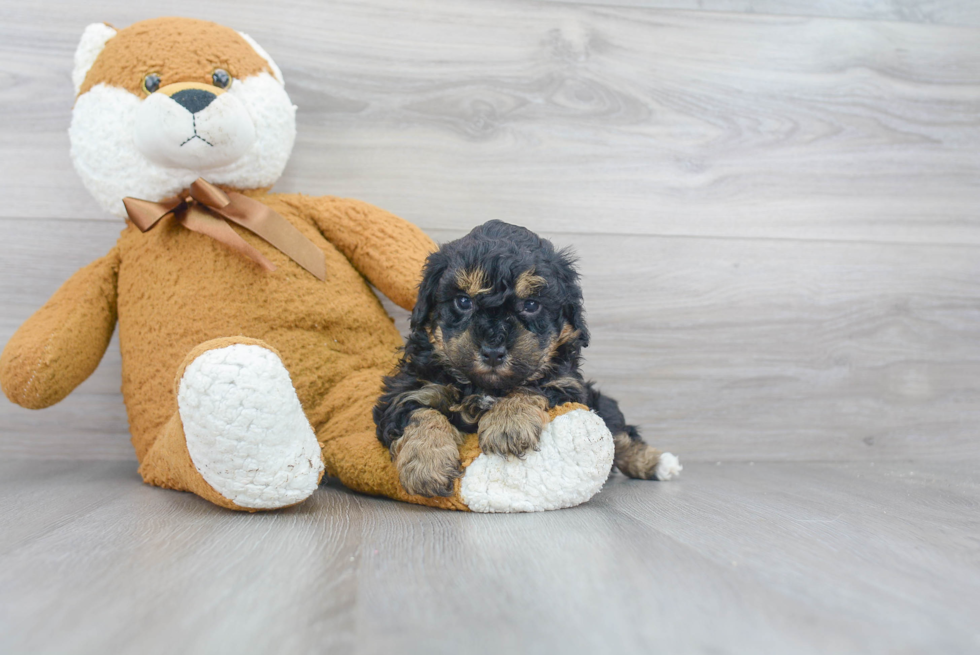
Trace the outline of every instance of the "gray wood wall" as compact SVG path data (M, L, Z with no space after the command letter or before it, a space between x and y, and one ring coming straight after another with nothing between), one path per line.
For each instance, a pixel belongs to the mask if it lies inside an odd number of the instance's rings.
M396 212L445 241L492 217L523 224L579 251L593 339L586 367L653 442L691 460L813 460L977 457L980 403L980 3L970 0L627 0L595 3L467 0L233 1L174 0L165 12L216 20L253 35L277 60L299 112L298 146L278 190L359 197ZM6 2L0 15L0 344L74 271L110 248L122 224L101 212L74 174L69 158L72 53L85 24L103 20L121 26L160 14L161 4L129 0ZM119 355L114 345L96 374L58 407L33 413L0 401L0 456L132 459L119 387Z

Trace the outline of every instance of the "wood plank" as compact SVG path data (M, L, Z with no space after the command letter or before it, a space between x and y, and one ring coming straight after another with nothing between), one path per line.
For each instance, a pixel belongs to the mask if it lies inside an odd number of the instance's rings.
M87 516L114 498L121 495L133 493L140 482L134 461L120 466L118 462L65 460L50 459L44 462L16 460L16 464L7 464L0 479L0 495L4 511L0 515L0 554L6 554L78 520L84 521Z
M352 500L336 495L325 509L319 494L297 509L255 516L221 511L193 496L146 487L138 481L133 463L117 461L112 478L129 478L125 491L114 490L113 498L58 530L42 533L0 558L3 581L0 649L4 652L164 652L164 643L181 652L300 652L315 647L346 652L352 647L350 619L354 599L352 577L346 570L358 544L347 535L359 532L360 513L348 510ZM101 496L106 483L80 483L74 491L82 504L91 496Z
M667 0L543 0L551 2L605 6L688 10L800 16L827 17L832 18L906 22L980 27L980 5L970 0L918 0L911 2L899 0Z
M628 419L640 425L650 441L687 459L710 461L956 458L980 455L976 426L980 424L980 327L975 317L979 303L980 253L973 247L854 244L826 242L546 234L558 244L577 247L593 341L586 353L586 372L621 403ZM115 343L97 373L62 404L39 413L0 403L0 453L28 457L131 458L124 412L118 392L120 361ZM101 221L0 221L10 255L0 262L0 303L9 313L0 323L0 343L5 343L11 333L78 266L108 249L118 227ZM408 314L387 304L405 332ZM458 231L436 231L433 236L442 242L462 234ZM48 263L40 266L36 243L43 243ZM20 269L31 273L27 285L17 282Z
M299 111L299 137L294 157L278 189L359 197L399 213L429 229L456 229L497 216L552 232L560 231L980 244L980 187L974 183L980 163L980 30L933 25L512 2L397 2L389 0L324 4L298 0L272 18L266 4L255 1L201 4L177 0L167 10L227 21L255 35L279 61ZM61 1L10 6L0 27L0 66L7 83L0 87L0 179L4 179L2 217L108 218L95 206L71 170L66 133L72 99L68 79L72 52L83 25L94 19L90 6ZM109 0L100 4L100 17L123 25L156 12L147 3Z
M980 563L975 556L980 482L975 462L689 465L680 481L662 484L613 478L594 500L580 508L529 515L476 515L446 512L360 496L330 484L298 508L248 516L218 509L194 497L125 482L132 464L79 463L92 476L73 485L79 500L114 496L85 515L38 534L0 556L0 648L5 652L248 652L265 650L424 653L669 652L820 653L971 653L980 637L974 616L980 611ZM0 480L28 465L39 475L23 483L39 496L11 495L14 485L0 485L0 516L13 506L38 507L52 473L63 470L64 463L0 461Z
M980 455L977 428L980 423L980 324L977 319L980 254L972 248L708 239L628 239L607 236L573 240L581 252L588 317L596 338L586 353L586 368L610 394L621 399L629 417L641 424L650 442L700 458L834 460L918 457L943 458Z

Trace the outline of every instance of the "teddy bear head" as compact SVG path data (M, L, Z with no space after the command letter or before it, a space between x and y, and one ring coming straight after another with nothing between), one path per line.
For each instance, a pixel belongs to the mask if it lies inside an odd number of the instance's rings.
M87 26L76 52L73 79L77 96L69 132L73 162L87 189L108 212L125 217L124 196L158 201L184 191L198 176L223 187L241 190L271 187L283 172L295 139L295 108L286 93L281 72L266 52L250 36L211 22L184 18L160 18L139 22L119 31L103 22Z

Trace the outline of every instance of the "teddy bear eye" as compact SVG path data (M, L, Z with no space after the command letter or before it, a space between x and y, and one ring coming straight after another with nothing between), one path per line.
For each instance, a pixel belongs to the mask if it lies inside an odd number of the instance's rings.
M232 79L228 72L220 68L213 71L212 78L213 85L224 90L229 87Z
M146 93L151 94L158 90L160 87L161 80L158 74L154 73L146 75L143 81L143 88Z

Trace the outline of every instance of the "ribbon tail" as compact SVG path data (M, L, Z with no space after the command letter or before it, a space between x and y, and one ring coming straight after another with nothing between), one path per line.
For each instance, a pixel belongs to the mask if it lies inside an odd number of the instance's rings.
M264 269L271 272L276 270L276 266L259 251L248 243L222 218L202 210L195 206L191 206L180 219L182 224L188 229L208 236L237 252L256 262Z
M227 195L231 202L219 209L212 208L213 211L258 235L316 277L322 281L326 279L326 262L324 252L296 227L269 207L258 201L238 193L231 192Z

